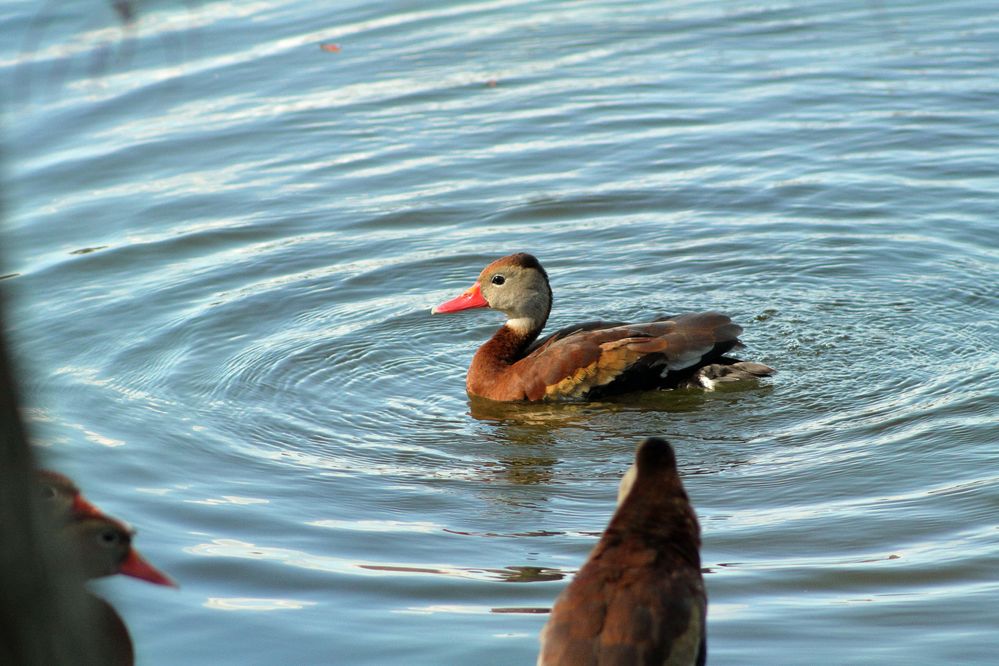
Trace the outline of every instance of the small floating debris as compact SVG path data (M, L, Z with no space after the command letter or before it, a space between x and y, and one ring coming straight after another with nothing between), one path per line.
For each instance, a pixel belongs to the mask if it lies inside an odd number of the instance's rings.
M327 52L334 53L340 53L341 49L340 45L335 43L320 43L320 49Z
M75 250L70 252L69 254L74 255L82 255L87 254L98 251L104 249L108 247L106 244L101 246L87 247Z

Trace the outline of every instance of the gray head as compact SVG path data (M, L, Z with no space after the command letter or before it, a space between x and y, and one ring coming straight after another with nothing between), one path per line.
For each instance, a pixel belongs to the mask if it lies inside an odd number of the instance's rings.
M491 308L505 313L508 318L507 326L519 331L539 330L544 326L552 306L552 295L547 274L537 259L532 255L525 253L517 253L498 259L487 266L480 274L478 282L482 295Z

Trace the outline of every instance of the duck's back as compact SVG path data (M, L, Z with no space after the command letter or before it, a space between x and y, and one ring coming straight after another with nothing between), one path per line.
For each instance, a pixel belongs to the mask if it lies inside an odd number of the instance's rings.
M740 345L738 336L742 329L727 316L716 312L702 312L662 318L649 322L633 324L590 322L559 330L531 347L523 358L512 365L509 374L528 400L578 398L589 399L628 391L675 387L691 376L698 368L721 360L726 352Z
M543 633L538 664L544 666L687 666L704 664L706 657L705 626L706 598L699 570L673 561L656 561L664 556L630 542L590 560L563 595L558 599Z

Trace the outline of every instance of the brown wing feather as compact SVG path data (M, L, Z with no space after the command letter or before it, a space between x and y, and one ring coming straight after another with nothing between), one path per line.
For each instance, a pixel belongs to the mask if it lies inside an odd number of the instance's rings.
M581 397L591 390L611 383L645 360L644 369L651 374L688 368L696 365L713 353L721 354L738 344L737 336L743 330L725 315L715 312L682 315L666 320L593 329L584 327L564 335L556 334L512 366L511 370L528 399L537 400L546 397Z
M559 329L545 337L537 340L528 347L524 354L529 355L558 340L566 337L571 334L583 331L589 331L612 328L627 325L626 322L611 322L599 320L596 320L587 322L576 324Z

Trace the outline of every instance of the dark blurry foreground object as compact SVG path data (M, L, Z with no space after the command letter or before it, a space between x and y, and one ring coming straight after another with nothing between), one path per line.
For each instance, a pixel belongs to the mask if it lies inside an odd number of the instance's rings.
M571 584L559 596L541 636L540 666L589 666L704 665L706 658L706 620L707 600L700 568L700 528L678 474L674 452L667 441L649 437L639 445L635 464L623 480L618 507L604 534Z
M88 599L82 593L83 575L75 566L65 567L68 553L46 521L35 483L32 454L18 408L14 375L4 334L5 328L0 301L0 663L22 666L52 666L101 663L101 647L95 637L94 616L87 613Z
M500 401L528 401L574 399L591 400L625 392L686 387L714 388L715 383L751 379L772 374L774 370L762 364L741 362L724 354L743 345L737 337L743 330L726 315L716 312L690 313L638 323L592 321L564 328L535 343L546 323L552 307L552 292L546 271L534 256L522 252L495 260L482 270L477 281L462 294L432 309L432 315L486 307L506 313L508 321L475 353L465 381L469 395Z

